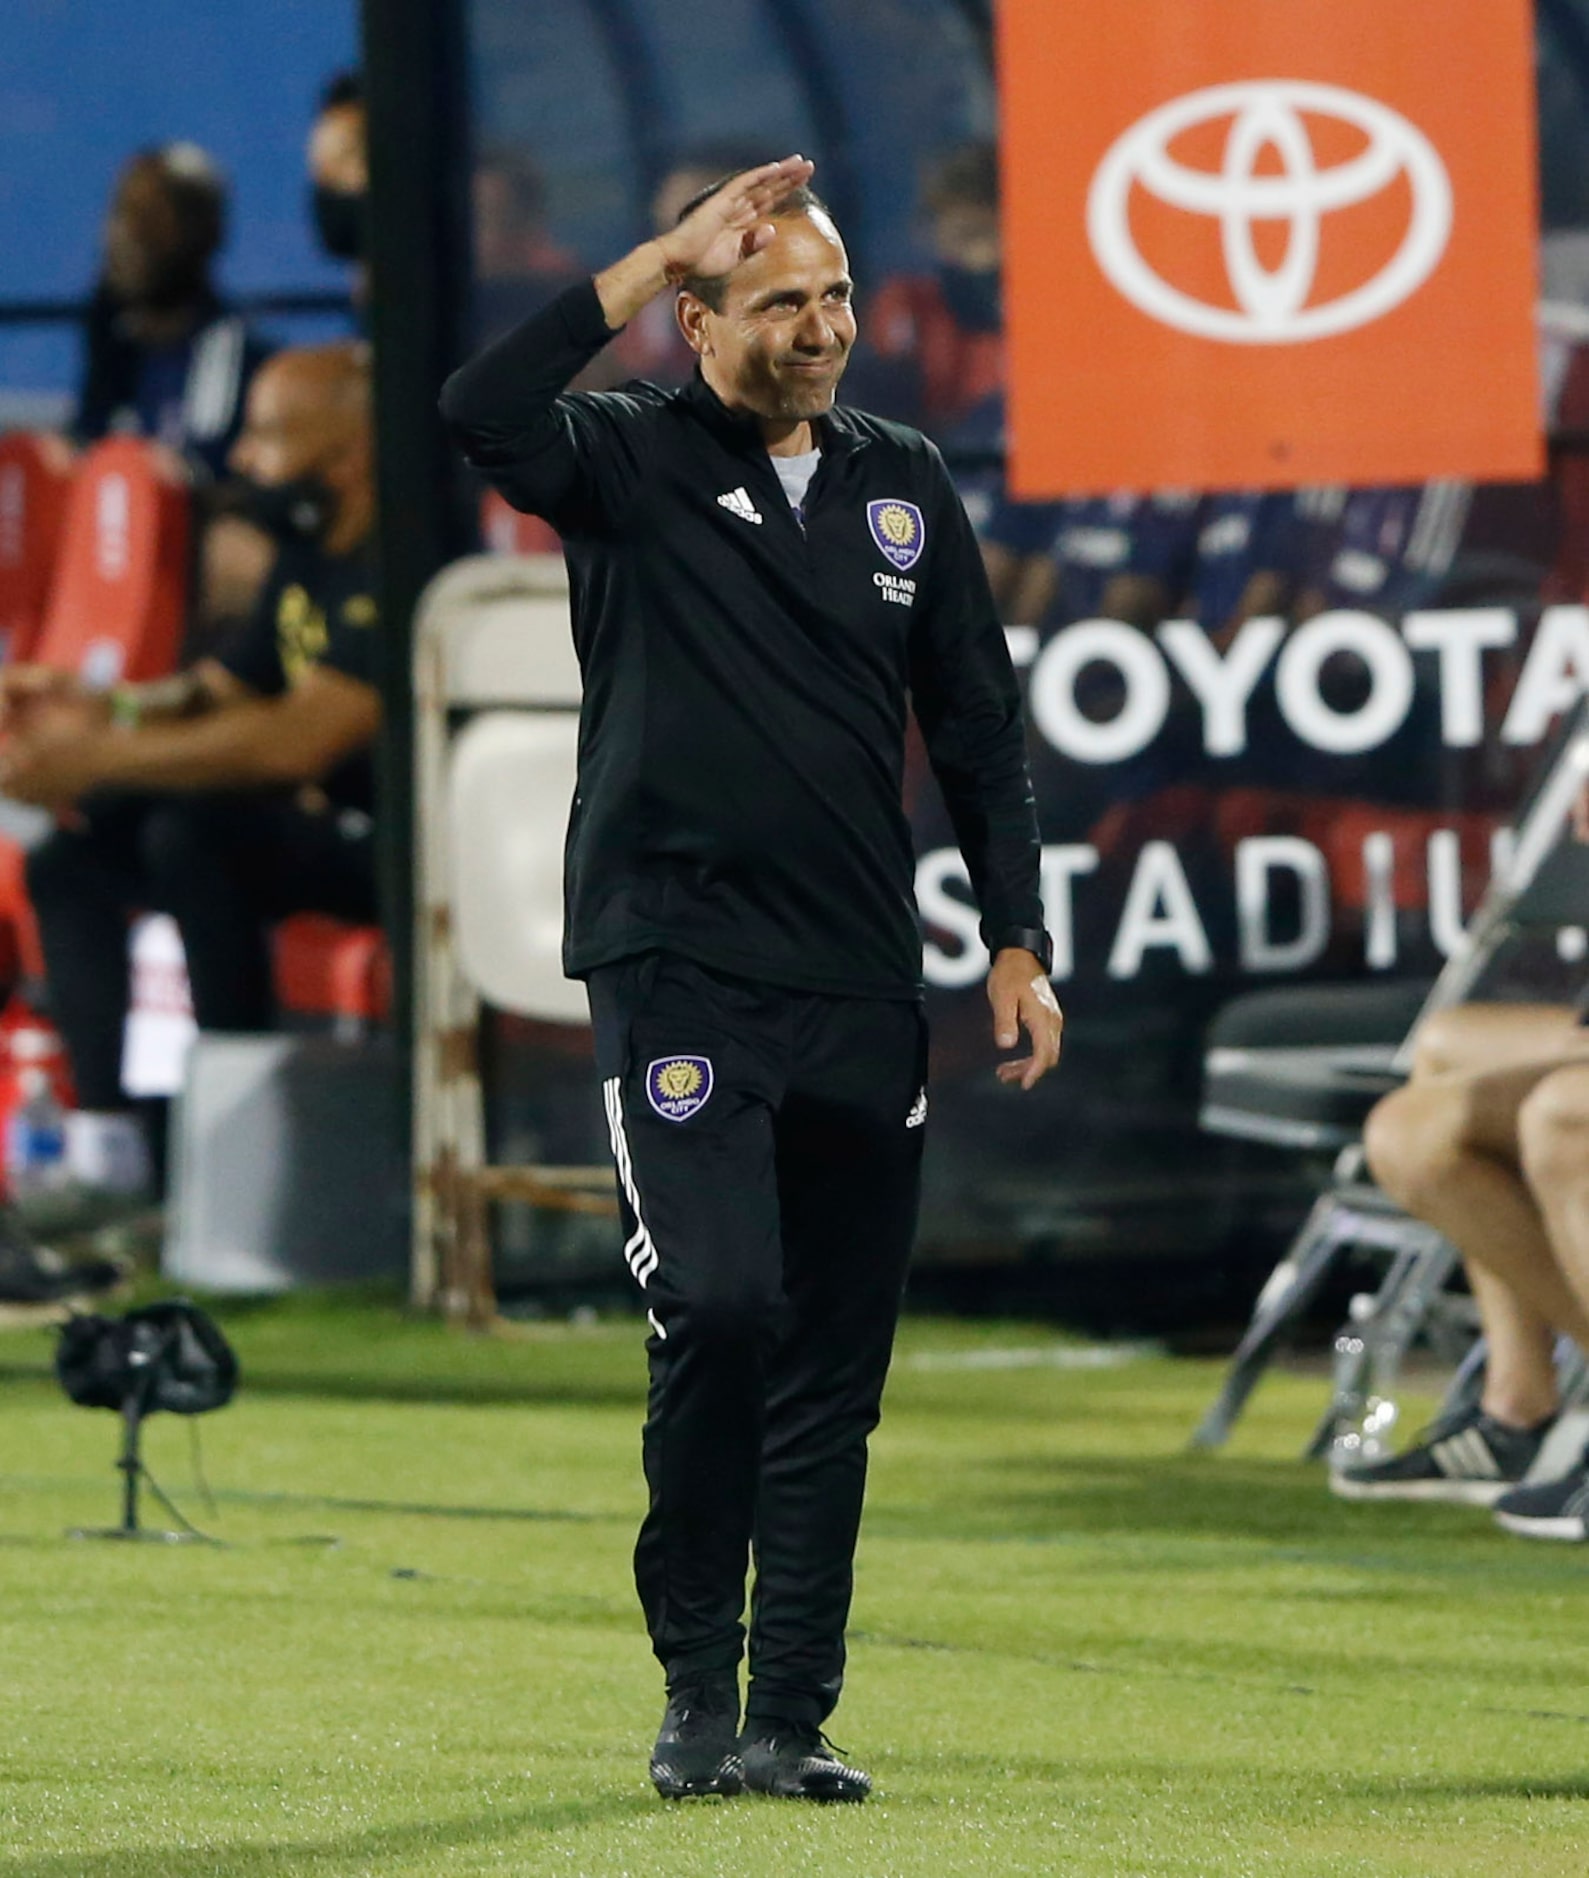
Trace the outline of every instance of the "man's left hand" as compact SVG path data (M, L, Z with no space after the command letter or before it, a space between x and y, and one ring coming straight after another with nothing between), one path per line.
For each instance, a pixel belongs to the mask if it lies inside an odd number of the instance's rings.
M10 736L0 750L0 791L16 800L55 809L69 807L99 782L95 760L105 732L85 729L65 714L53 724L46 720L33 729Z
M1048 978L1035 955L1023 949L1007 948L997 953L986 983L994 1017L995 1042L1002 1050L1016 1047L1023 1026L1033 1046L1029 1056L997 1065L999 1080L1030 1090L1059 1060L1064 1017Z

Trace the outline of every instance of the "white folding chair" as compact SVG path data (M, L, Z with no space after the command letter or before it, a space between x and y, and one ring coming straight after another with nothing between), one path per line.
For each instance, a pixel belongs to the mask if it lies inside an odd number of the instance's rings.
M588 1022L583 987L564 978L561 966L563 842L575 782L580 678L570 634L566 571L560 556L470 556L440 572L421 597L415 632L416 890L414 1086L415 1189L412 1290L415 1303L476 1324L494 1314L489 1223L491 1204L508 1199L542 1207L617 1215L611 1168L489 1164L478 1043L482 1003L541 1021L574 1025Z

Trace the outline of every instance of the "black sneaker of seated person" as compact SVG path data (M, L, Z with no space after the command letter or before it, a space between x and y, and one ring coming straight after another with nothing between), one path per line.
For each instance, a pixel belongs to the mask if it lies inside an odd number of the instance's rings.
M121 1267L107 1260L90 1260L72 1264L34 1242L13 1207L0 1203L0 1305L50 1305L85 1299L114 1288L125 1277Z
M872 1790L871 1776L848 1764L817 1726L768 1718L749 1718L740 1744L745 1788L751 1792L773 1797L804 1799L820 1802L863 1802Z
M1554 1422L1554 1415L1525 1429L1495 1419L1473 1403L1435 1422L1403 1453L1389 1458L1331 1470L1331 1492L1344 1499L1424 1500L1490 1506L1525 1478Z
M1500 1497L1493 1506L1495 1520L1506 1530L1525 1537L1574 1542L1589 1541L1589 1464L1582 1460L1575 1468L1557 1479L1516 1487Z
M659 1794L667 1799L738 1795L743 1785L738 1734L740 1708L737 1681L732 1678L700 1678L674 1684L650 1761L650 1776Z

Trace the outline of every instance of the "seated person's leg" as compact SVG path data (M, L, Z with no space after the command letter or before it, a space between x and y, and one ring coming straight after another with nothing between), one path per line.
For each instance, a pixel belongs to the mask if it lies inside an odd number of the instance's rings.
M1472 1074L1518 1064L1550 1062L1580 1047L1589 1056L1589 1028L1582 1027L1572 1007L1546 1004L1468 1004L1437 1011L1420 1025L1415 1039L1413 1081L1423 1081L1432 1077Z
M1463 1266L1476 1305L1486 1346L1482 1407L1504 1426L1529 1429L1553 1417L1559 1406L1554 1354L1558 1332L1555 1326L1521 1296L1513 1285L1495 1275L1488 1267L1470 1259Z
M1519 1140L1523 1173L1537 1202L1561 1267L1578 1296L1589 1300L1589 1064L1574 1064L1559 1068L1539 1083L1522 1106L1519 1118ZM1495 1515L1501 1525L1524 1536L1581 1541L1589 1537L1589 1470L1584 1457L1562 1477L1517 1489L1496 1502Z
M1559 1262L1579 1297L1589 1303L1589 1065L1588 1061L1560 1067L1537 1084L1523 1106L1518 1120L1522 1169L1543 1215Z
M317 912L355 923L374 923L378 917L374 828L370 816L328 803L312 788L287 799L276 798L263 801L254 825L254 846L250 859L254 885L267 919L274 922L297 912Z
M142 1128L121 1085L123 1029L129 1000L128 926L133 913L149 904L148 887L138 862L140 836L152 805L148 798L122 796L97 799L78 826L59 829L27 858L27 884L38 921L44 955L50 1014L64 1039L73 1070L78 1108L67 1120L67 1166L74 1179L118 1194L142 1193L150 1184L149 1155Z
M69 1119L69 1165L78 1182L91 1188L133 1193L149 1185L149 1161L142 1128L121 1088L122 1039L129 995L128 930L131 915L142 910L170 911L181 929L197 1022L204 1030L267 1030L274 1016L269 944L270 923L295 910L322 911L352 920L372 920L376 906L373 842L367 818L306 810L293 799L262 793L91 798L82 829L61 830L28 858L28 883L40 924L53 1015L67 1043L81 1108Z
M374 844L368 817L309 807L298 797L249 793L174 797L153 813L143 842L147 869L158 904L175 915L182 934L197 1021L201 1029L245 1031L268 1029L274 1016L269 940L270 925L293 912L317 911L354 921L372 921L376 912Z
M1375 1106L1364 1133L1370 1167L1385 1191L1411 1214L1437 1227L1464 1256L1490 1349L1482 1400L1436 1425L1404 1455L1338 1471L1331 1483L1343 1497L1430 1498L1489 1504L1525 1476L1557 1410L1552 1349L1554 1331L1563 1330L1589 1347L1589 1315L1560 1268L1539 1210L1520 1170L1519 1114L1525 1100L1557 1065L1547 1062L1413 1081ZM1578 1047L1571 1037L1557 1047Z
M255 852L260 804L250 797L217 794L168 797L151 806L140 833L140 855L150 906L173 915L181 932L196 1020L201 1029L244 1032L268 1029L272 1013L270 969L265 918L256 888Z
M1503 1067L1471 1075L1412 1082L1375 1105L1364 1131L1370 1169L1387 1194L1408 1212L1440 1229L1469 1264L1483 1267L1538 1317L1589 1347L1589 1313L1565 1277L1520 1164L1519 1115L1525 1100L1559 1064L1548 1061Z
M45 961L50 1013L66 1042L80 1104L89 1110L116 1110L125 1106L120 1079L122 1033L129 997L128 922L132 913L149 902L137 858L139 833L150 806L148 799L123 797L95 802L80 827L59 829L26 859L27 888L37 916Z

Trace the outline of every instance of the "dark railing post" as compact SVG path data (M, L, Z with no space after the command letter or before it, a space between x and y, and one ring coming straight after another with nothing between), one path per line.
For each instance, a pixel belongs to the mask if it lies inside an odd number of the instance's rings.
M393 1022L402 1074L401 1139L408 1141L413 957L412 930L412 625L415 606L428 580L472 540L458 473L436 409L441 381L460 360L469 269L467 194L468 165L463 0L362 0L364 64L369 123L371 190L368 326L374 349L384 720L378 763L384 915L394 963Z

